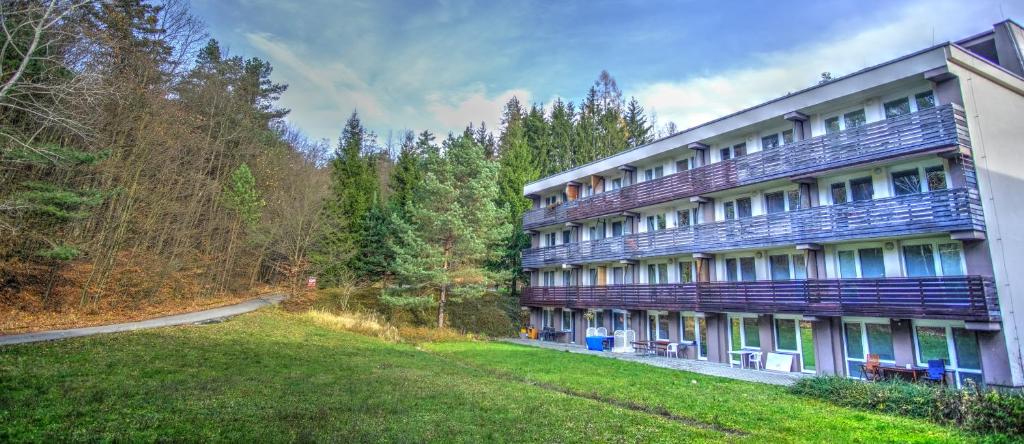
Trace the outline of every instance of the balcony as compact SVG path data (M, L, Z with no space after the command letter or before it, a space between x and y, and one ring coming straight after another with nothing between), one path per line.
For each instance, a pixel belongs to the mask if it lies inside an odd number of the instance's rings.
M983 213L975 191L959 188L896 197L854 202L839 205L819 206L801 210L657 231L535 249L523 250L522 267L537 268L547 265L588 263L702 252L710 253L724 250L794 245L800 243L823 242L973 230L984 231Z
M583 309L590 308L719 312L780 313L820 316L874 316L892 318L951 319L979 322L996 322L1000 320L998 302L992 278L979 276L797 280L779 281L709 282L682 284L593 286L571 287L528 287L523 290L520 303L525 306L550 306Z
M551 208L534 209L523 214L523 228L529 229L613 214L628 210L771 180L801 175L896 157L923 153L969 145L963 110L953 105L944 105L938 107L864 125L854 129L808 139L682 172L568 202Z

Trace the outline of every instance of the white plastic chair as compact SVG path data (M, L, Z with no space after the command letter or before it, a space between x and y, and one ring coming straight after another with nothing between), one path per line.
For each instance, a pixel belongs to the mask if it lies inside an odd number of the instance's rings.
M597 335L600 336L608 336L607 332L608 334L607 328L603 327L598 327L597 330Z
M613 333L614 339L614 344L611 352L620 353L625 353L627 348L626 332L622 330L617 330Z
M589 337L594 336L598 336L598 329L594 327L588 327L586 330L586 336Z
M636 332L630 329L625 331L625 347L627 347L627 352L636 352L632 344L636 341Z
M678 352L678 348L679 344L675 343L669 343L667 346L665 354L666 357L673 356L677 358L679 357Z
M757 370L761 370L761 362L762 352L758 351L759 352L752 352L749 356L748 367L751 367Z

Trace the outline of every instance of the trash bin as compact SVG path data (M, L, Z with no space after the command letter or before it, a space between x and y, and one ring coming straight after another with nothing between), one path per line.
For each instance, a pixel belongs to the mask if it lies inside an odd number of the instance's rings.
M586 337L586 341L588 350L599 351L604 351L603 342L604 338L600 336L589 336L591 337Z

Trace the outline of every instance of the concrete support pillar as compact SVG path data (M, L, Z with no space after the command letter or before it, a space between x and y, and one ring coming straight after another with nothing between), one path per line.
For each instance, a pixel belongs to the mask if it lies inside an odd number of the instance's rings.
M709 164L709 157L710 147L704 143L695 142L690 144L686 146L695 152L694 161L694 168L700 167Z
M680 333L681 329L680 322L680 317L679 312L670 311L668 312L669 326L669 338L670 342L677 343L681 341Z
M690 203L697 203L697 215L698 219L695 223L711 223L715 221L714 203L714 199L703 196L695 196L690 198Z
M896 366L903 367L909 364L916 364L912 333L912 322L908 319L896 319L890 321L890 326L892 334L895 362Z
M811 131L809 117L802 113L794 111L794 112L785 113L784 118L792 122L793 124L793 133L794 141L798 141L810 138L811 136Z
M826 273L824 265L823 255L823 247L818 244L809 243L807 244L797 244L796 249L805 253L805 263L807 279L818 279L826 277Z
M622 186L626 186L631 185L636 183L636 167L629 165L623 165L618 168L623 174Z
M696 272L696 282L711 282L713 279L713 255L706 253L694 253L693 256L695 262Z
M728 352L729 337L728 330L728 320L725 313L705 313L707 328L707 344L708 348L707 353L709 362L728 363L730 359Z
M981 331L977 332L978 339L981 356L982 369L985 383L989 385L1012 387L1013 383L1005 336L1002 330L996 331Z
M816 374L821 375L835 375L840 376L845 375L845 361L843 355L842 328L840 317L821 317L816 319L812 326L815 357L816 361Z
M811 208L819 205L817 178L801 178L794 180L798 183L798 187L800 199L800 208Z

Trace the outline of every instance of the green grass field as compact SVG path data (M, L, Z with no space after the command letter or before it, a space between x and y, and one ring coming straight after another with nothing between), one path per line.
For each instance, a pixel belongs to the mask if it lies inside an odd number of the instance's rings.
M271 309L212 325L171 328L39 344L0 348L0 441L264 441L621 442L647 441L782 442L959 442L975 438L925 422L846 409L788 394L784 388L704 376L595 357L492 342L453 342L406 345L324 328L304 316Z

